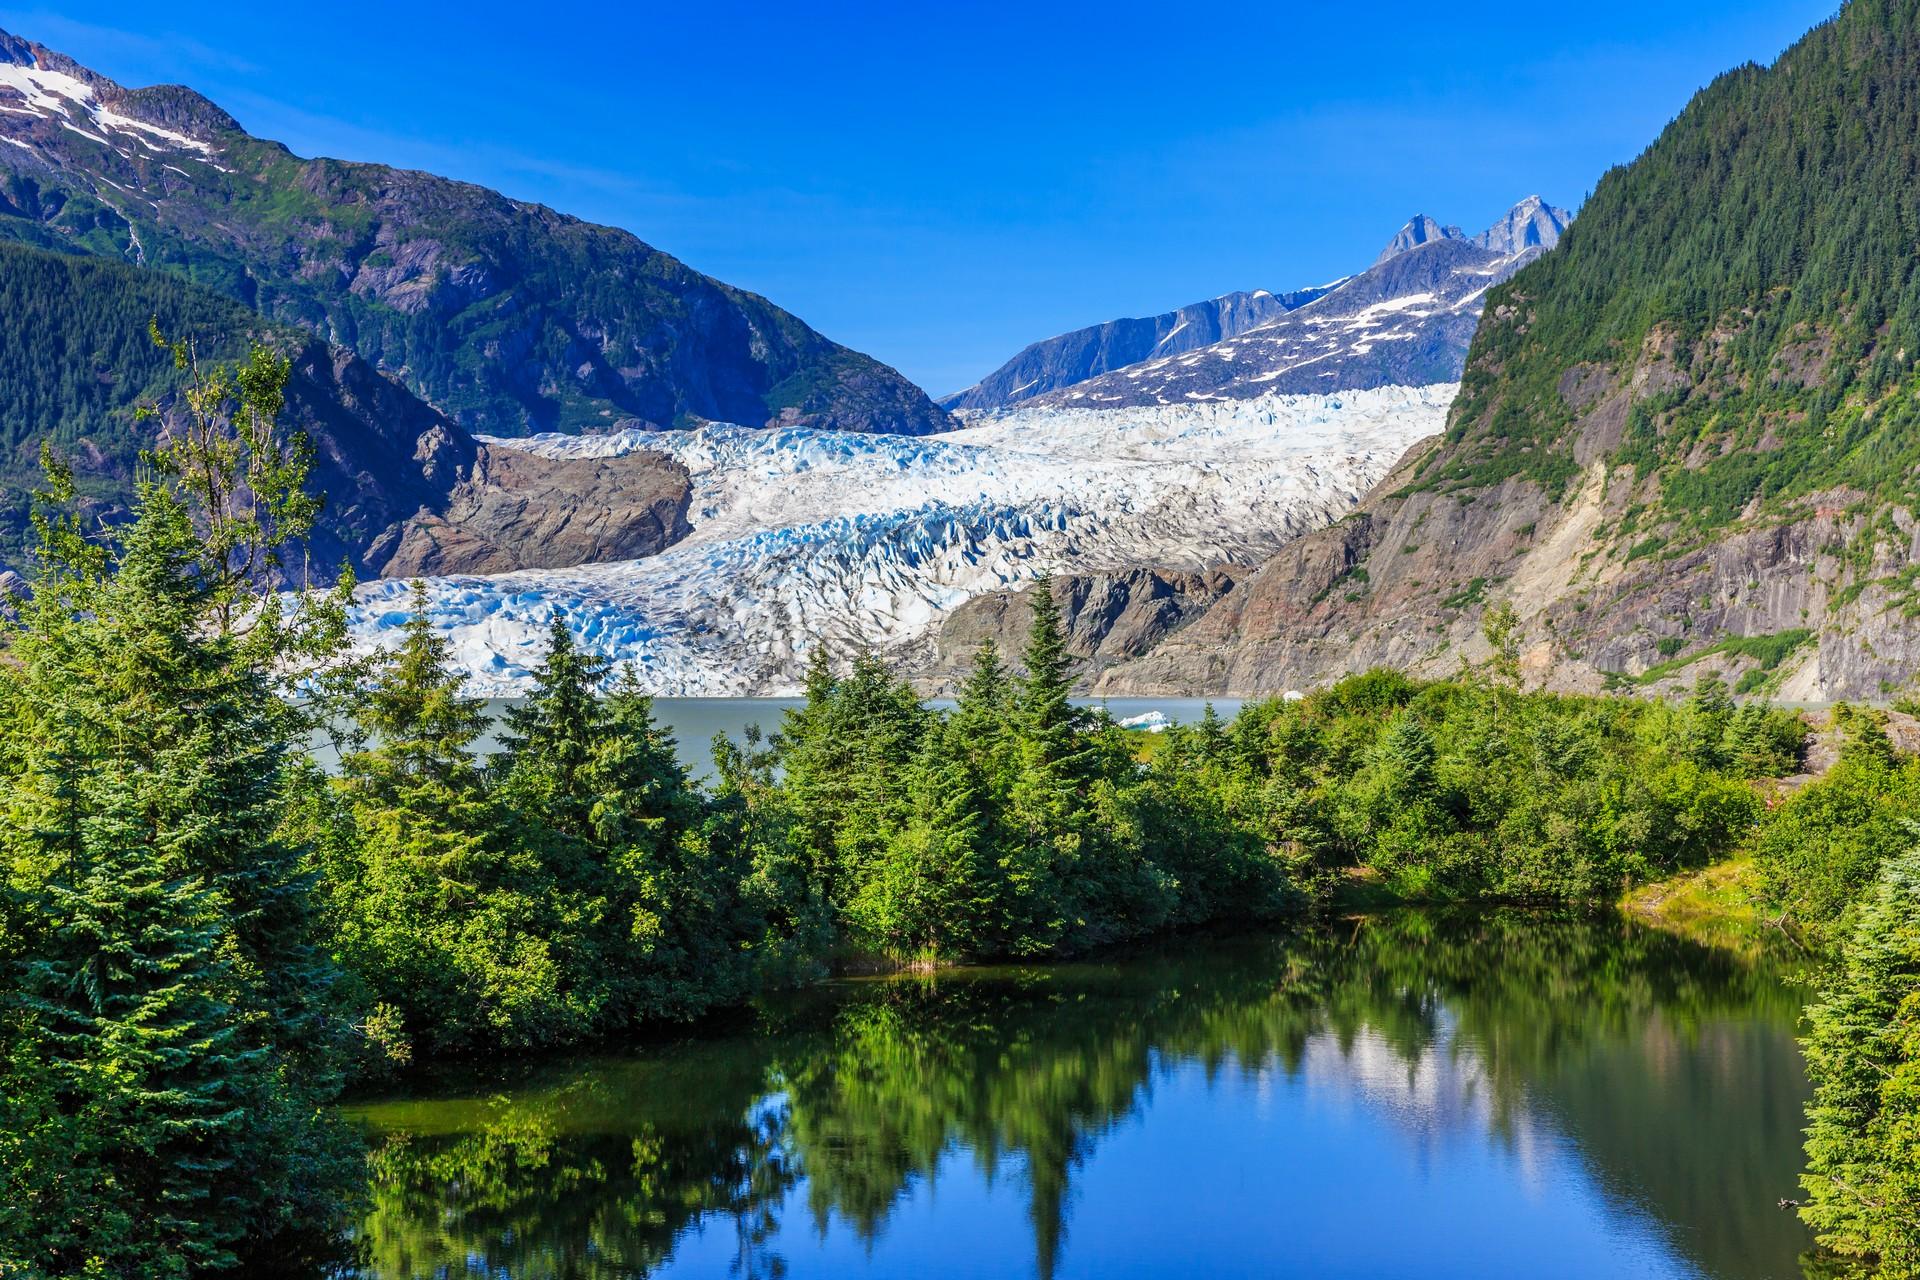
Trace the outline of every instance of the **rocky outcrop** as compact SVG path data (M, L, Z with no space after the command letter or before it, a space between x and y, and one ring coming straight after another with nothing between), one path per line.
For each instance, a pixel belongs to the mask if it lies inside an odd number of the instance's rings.
M952 426L948 416L896 371L831 341L765 299L705 276L621 229L598 226L470 184L388 166L296 157L280 145L251 137L220 109L179 85L128 90L39 45L0 34L0 237L131 261L205 283L266 315L350 348L470 430L508 436L548 430L578 431L636 423L668 428L705 420L920 434Z
M1474 239L1478 247L1506 256L1522 254L1531 249L1545 250L1554 247L1571 223L1573 214L1549 205L1538 194L1528 197L1515 206L1500 221Z
M1080 678L1088 683L1113 664L1144 654L1233 591L1240 570L1226 567L1200 572L1145 568L1109 574L1084 574L1055 578L1052 590L1067 636L1069 653L1080 663ZM921 683L935 690L949 690L963 678L982 641L993 640L1005 660L1016 661L1032 622L1036 585L1019 591L996 592L973 599L948 616L938 632L932 667L921 675Z
M1377 267L1400 255L1426 244L1448 239L1463 241L1469 239L1459 226L1441 224L1427 215L1417 214L1406 223L1387 244L1372 265Z
M364 578L565 568L594 561L635 559L654 554L686 536L690 481L686 468L659 453L639 452L609 459L550 459L483 444L346 350L310 341L295 353L287 390L286 425L304 431L315 447L310 487L325 498L317 529L298 568L289 570L288 585L327 579L344 562ZM172 407L162 404L162 428L172 420Z
M436 510L424 510L394 528L372 553L382 577L497 573L523 569L558 569L584 564L637 559L653 555L686 536L691 483L687 469L659 454L640 452L605 459L553 458L481 445L469 469Z
M1620 532L1631 511L1657 503L1659 479L1611 461L1633 409L1687 383L1670 334L1655 333L1622 377L1594 367L1569 370L1559 392L1575 416L1570 435L1579 474L1558 491L1519 474L1492 485L1451 487L1431 482L1457 446L1440 437L1417 445L1347 520L1291 542L1198 619L1143 657L1113 666L1091 681L1097 693L1253 696L1315 686L1376 665L1437 677L1491 657L1482 625L1488 607L1507 603L1519 617L1523 678L1536 687L1588 692L1625 687L1670 692L1709 672L1789 700L1882 699L1920 672L1920 631L1910 622L1920 603L1909 566L1920 561L1920 522L1906 509L1877 510L1852 491L1815 494L1789 514L1750 522L1677 550Z

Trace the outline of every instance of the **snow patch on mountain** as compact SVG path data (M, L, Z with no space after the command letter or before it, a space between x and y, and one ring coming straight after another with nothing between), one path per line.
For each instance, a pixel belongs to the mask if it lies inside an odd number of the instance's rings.
M78 126L75 114L106 132L128 137L151 150L158 144L170 150L187 150L211 157L214 149L206 143L152 123L127 116L102 103L94 85L71 74L40 66L0 62L0 111L23 115L39 115L104 146L113 146L107 138ZM6 105L8 96L25 107Z
M1223 562L1256 563L1286 541L1343 515L1413 442L1440 429L1457 386L1440 385L1121 409L1048 408L1013 411L954 432L918 437L720 425L686 432L534 437L491 444L553 456L607 456L652 449L678 459L692 475L691 536L656 557L567 569L428 580L429 612L475 692L506 696L521 691L544 653L546 628L558 611L586 647L634 667L646 688L666 696L729 696L790 693L817 643L845 653L864 643L910 666L927 655L941 619L968 599L1054 571L1101 571L1146 564L1195 570ZM389 643L409 608L406 583L378 581L359 591L354 630L363 647Z

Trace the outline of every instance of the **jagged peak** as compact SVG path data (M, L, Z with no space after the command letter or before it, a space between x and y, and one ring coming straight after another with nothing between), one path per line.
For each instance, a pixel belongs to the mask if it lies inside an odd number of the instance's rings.
M1425 214L1415 214L1394 236L1371 265L1377 267L1421 245L1441 240L1458 240L1504 256L1511 256L1534 249L1552 249L1575 215L1571 212L1549 204L1542 196L1533 193L1520 200L1495 224L1476 236L1468 236L1458 225L1442 224Z
M1551 205L1535 193L1526 197L1512 207L1504 217L1473 240L1480 247L1509 257L1533 249L1552 249L1575 216L1572 212Z
M1425 214L1415 214L1394 236L1372 264L1376 267L1423 244L1444 239L1465 240L1467 235L1457 226L1441 224Z

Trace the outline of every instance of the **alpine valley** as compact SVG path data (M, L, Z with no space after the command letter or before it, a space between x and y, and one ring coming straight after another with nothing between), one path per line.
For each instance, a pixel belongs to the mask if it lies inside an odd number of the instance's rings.
M965 428L927 436L711 426L673 435L641 431L487 441L546 459L668 457L691 477L690 536L662 555L567 570L439 577L428 583L429 611L477 688L505 695L525 686L557 610L593 648L634 663L645 688L686 696L769 694L796 690L815 642L846 655L868 646L933 690L948 687L982 637L1013 644L1029 613L1016 594L1043 574L1059 574L1059 599L1085 678L1146 651L1231 594L1238 580L1293 539L1341 519L1411 446L1441 429L1487 289L1553 247L1572 215L1532 196L1477 238L1418 216L1394 235L1371 266L1330 286L1233 294L1151 319L1116 321L1030 346L979 386L950 398ZM367 589L361 627L368 642L406 622L407 590L392 583ZM1187 346L1188 333L1219 339Z
M0 215L0 281L15 314L46 318L6 334L6 503L0 507L0 559L19 555L41 443L74 459L82 496L100 520L121 518L140 450L169 425L177 374L144 336L148 317L218 358L266 337L296 355L291 412L315 440L327 511L302 583L344 561L366 579L356 631L371 646L404 617L399 579L425 579L432 616L476 690L508 694L522 687L557 611L586 645L635 667L647 689L675 695L791 692L816 642L845 653L869 645L938 688L977 636L1021 625L1020 589L1056 573L1088 678L1169 638L1292 540L1341 519L1414 443L1441 430L1487 290L1554 245L1572 216L1532 197L1477 237L1416 216L1362 269L1330 285L1240 294L1038 342L943 409L887 367L832 343L769 302L700 275L628 234L424 173L291 155L185 87L126 89L42 45L0 36ZM87 342L47 341L80 325Z
M1776 68L1734 71L1704 92L1639 161L1606 175L1580 219L1534 195L1478 234L1415 215L1350 275L1326 284L1246 291L1038 341L939 406L893 371L831 342L767 301L702 276L630 235L428 174L291 155L186 88L125 89L41 45L0 37L0 284L15 312L87 327L87 343L45 344L49 323L8 332L0 557L18 554L38 447L49 440L78 462L82 493L103 519L117 518L143 442L133 406L170 403L171 370L143 341L147 316L221 354L268 334L296 356L293 413L316 440L328 504L316 564L349 563L364 579L355 634L374 647L406 616L401 579L424 578L431 616L476 690L507 695L523 687L554 615L658 694L791 693L816 643L842 655L867 646L938 691L981 637L1018 634L1033 581L1050 574L1087 689L1102 693L1270 694L1380 663L1437 673L1483 657L1482 612L1509 601L1523 619L1529 677L1550 687L1661 686L1709 671L1800 698L1879 696L1920 661L1905 628L1915 536L1902 481L1906 283L1866 266L1899 235L1898 207L1866 199L1893 161L1877 150L1829 144L1776 180L1778 142L1744 133L1725 161L1751 182L1689 185L1736 124L1784 95L1785 66L1895 54L1825 27ZM1871 119L1904 128L1905 97L1876 97ZM1836 218L1856 232L1851 250L1818 229Z

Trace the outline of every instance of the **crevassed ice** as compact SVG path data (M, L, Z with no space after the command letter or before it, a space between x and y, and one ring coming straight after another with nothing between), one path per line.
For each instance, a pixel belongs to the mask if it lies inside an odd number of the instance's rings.
M557 609L585 646L635 668L650 691L677 697L792 693L814 645L825 641L841 654L863 644L908 663L926 656L942 618L974 595L1029 582L1041 573L1109 570L1142 565L1188 569L1261 560L1288 539L1337 519L1417 440L1440 429L1458 385L1442 385L1119 409L1018 409L946 434L918 437L719 425L686 432L537 437L489 443L552 456L611 456L646 449L674 456L692 474L691 537L654 558L565 569L429 579L429 612L475 692L505 696L523 690ZM384 644L406 616L408 584L376 581L358 592L354 634L362 646Z

